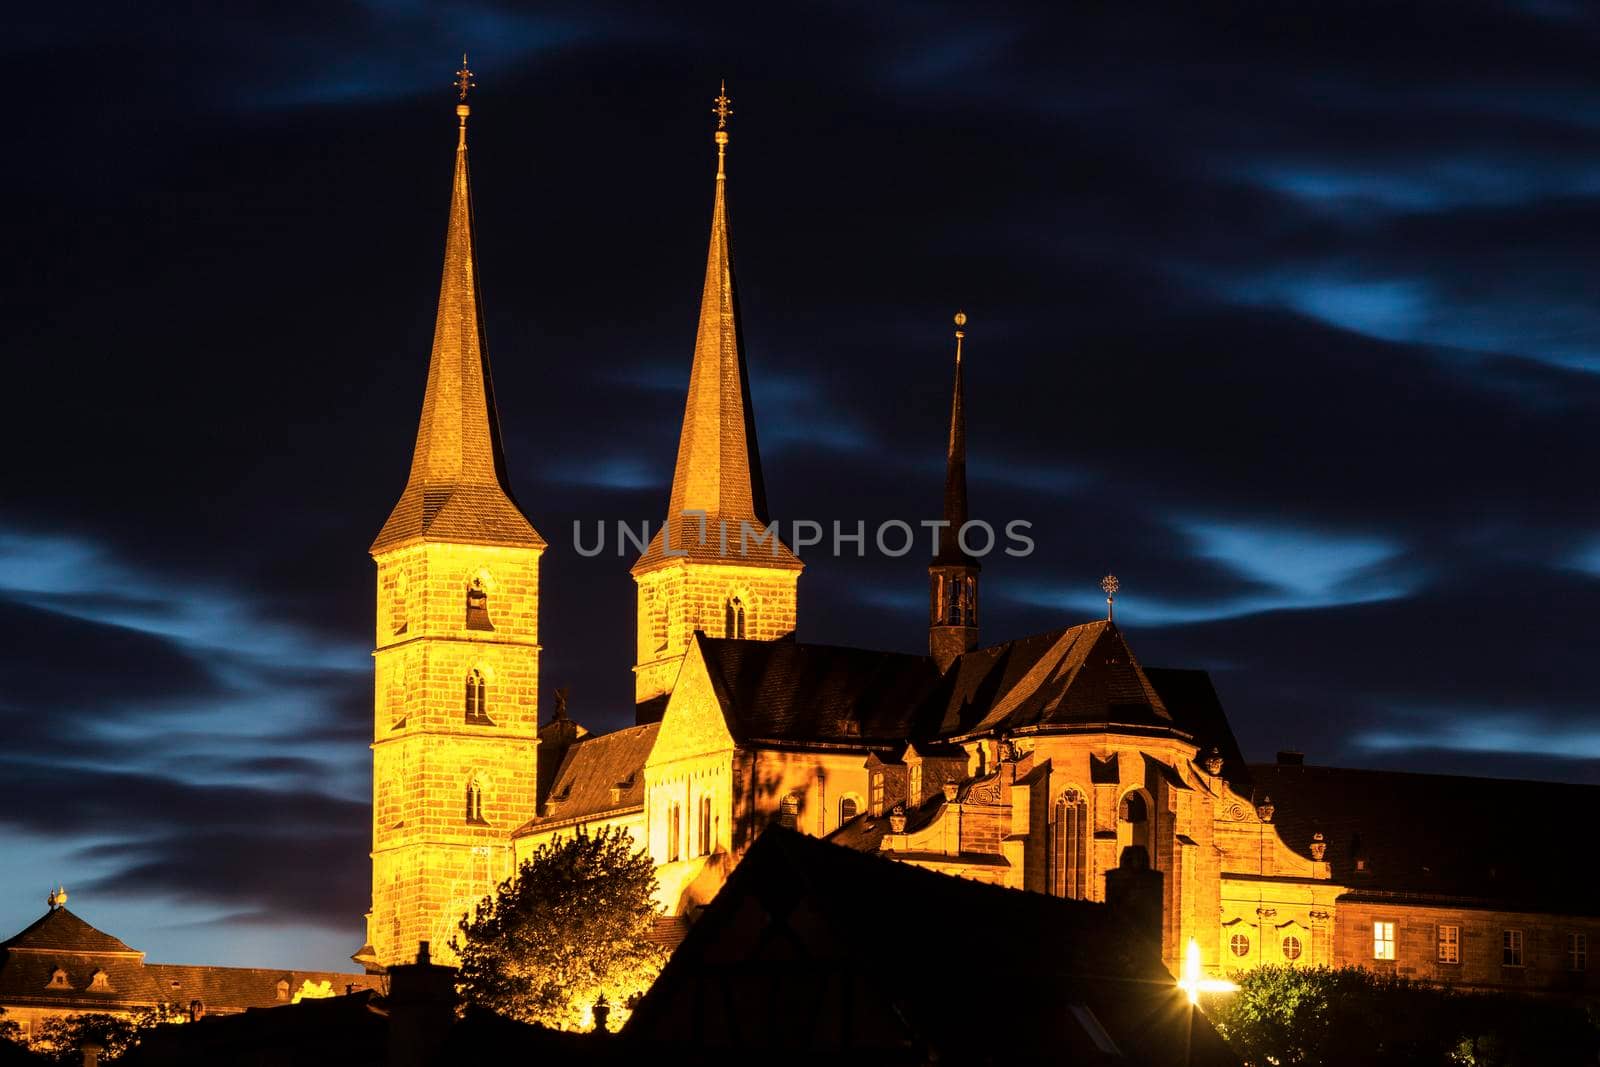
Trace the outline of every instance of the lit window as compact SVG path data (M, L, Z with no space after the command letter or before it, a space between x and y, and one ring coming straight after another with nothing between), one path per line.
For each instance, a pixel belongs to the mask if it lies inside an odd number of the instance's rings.
M1303 948L1301 941L1297 936L1291 934L1284 937L1281 943L1282 952L1285 959L1292 961L1299 959L1302 954Z
M1522 930L1504 930L1503 935L1503 951L1502 962L1504 966L1524 966L1524 939Z
M1242 958L1248 956L1250 951L1250 937L1243 933L1236 933L1231 936L1229 943L1230 952L1236 957Z
M466 792L466 823L484 825L486 821L483 816L482 786L477 779L473 779L468 784Z
M859 807L857 799L853 796L846 796L839 801L839 823L842 825L855 817L858 813Z
M908 806L921 805L922 799L923 769L921 763L916 763L909 769L909 791Z
M786 828L793 829L797 828L800 805L800 799L798 793L789 793L783 797L780 803L779 824Z
M466 680L465 705L465 718L467 722L477 724L491 724L487 714L486 693L486 683L482 672L474 668L469 674Z
M1460 962L1460 927L1455 925L1440 925L1438 929L1437 954L1438 961L1442 963L1456 964Z
M713 849L712 803L710 796L702 796L700 801L699 818L699 839L701 855L709 855Z
M1394 922L1374 922L1374 959L1381 960L1396 960L1395 931Z
M885 791L884 774L881 770L871 774L871 787L870 810L874 816L881 816L884 809L884 797Z
M674 803L671 808L668 832L668 861L673 862L680 859L681 825L682 817L680 805Z
M736 596L729 599L725 606L725 637L735 639L745 639L745 608L740 598Z
M1569 933L1567 937L1567 970L1574 972L1582 972L1587 970L1587 938L1585 933Z

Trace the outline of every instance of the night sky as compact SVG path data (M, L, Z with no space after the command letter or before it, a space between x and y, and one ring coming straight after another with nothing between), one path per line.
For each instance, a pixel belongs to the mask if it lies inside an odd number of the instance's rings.
M4 50L10 88L0 538L0 939L34 919L58 880L78 913L163 961L340 967L361 943L368 892L372 540L405 482L431 342L456 133L451 77L465 48L477 75L470 140L486 323L514 490L551 547L543 562L544 686L570 686L572 715L595 730L632 721L633 555L578 556L572 524L663 518L703 276L715 161L710 104L722 76L733 99L728 202L771 512L825 523L937 517L956 308L969 312L966 375L973 515L1033 522L1034 556L985 563L983 635L993 641L1098 617L1102 574L1122 578L1117 615L1144 663L1209 668L1248 755L1299 746L1316 763L1600 782L1594 651L1600 608L1600 16L1584 4L1196 4L1042 9L889 3L733 9L674 19L658 5L433 6L415 3L123 6L13 12ZM805 554L800 639L914 651L925 647L926 548L900 559Z

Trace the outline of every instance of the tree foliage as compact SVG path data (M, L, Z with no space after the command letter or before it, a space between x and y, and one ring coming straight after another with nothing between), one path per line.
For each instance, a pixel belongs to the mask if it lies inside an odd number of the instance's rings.
M1464 1065L1487 1067L1600 1063L1600 1027L1583 1009L1560 1001L1452 992L1408 979L1357 968L1263 966L1237 976L1238 993L1208 995L1204 1010L1248 1066L1317 1067L1352 1064Z
M169 1004L137 1010L131 1015L115 1015L107 1013L84 1013L48 1019L40 1024L29 1047L33 1051L58 1064L78 1065L83 1062L81 1048L86 1043L93 1042L103 1049L100 1059L103 1063L117 1060L137 1043L145 1032L161 1023L178 1021L184 1016Z
M9 1041L16 1043L22 1043L21 1027L16 1021L5 1018L6 1010L0 1006L0 1040Z
M605 828L592 837L583 831L541 847L461 924L462 935L451 942L461 961L458 982L464 1002L516 1019L564 1029L585 1028L594 1003L602 994L613 1007L612 1027L624 1020L628 1003L647 989L665 961L665 951L649 940L658 911L652 897L657 885L651 861L626 832Z

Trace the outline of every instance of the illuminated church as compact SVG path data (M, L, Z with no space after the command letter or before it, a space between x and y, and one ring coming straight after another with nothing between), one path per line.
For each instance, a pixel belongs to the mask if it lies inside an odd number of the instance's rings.
M928 654L914 655L798 642L800 559L778 539L744 547L736 531L769 523L729 239L727 97L717 98L716 167L708 257L676 463L659 530L635 563L637 725L596 736L540 691L539 574L545 543L511 492L479 305L463 89L437 322L409 479L370 550L377 565L372 895L361 962L373 970L413 957L424 940L441 956L461 917L540 844L582 828L625 827L655 860L665 916L683 926L712 898L760 831L775 823L906 864L1035 893L1101 901L1119 868L1155 887L1149 918L1174 973L1193 944L1210 973L1271 963L1352 963L1480 987L1554 988L1587 982L1587 939L1600 931L1594 902L1529 869L1540 827L1497 832L1514 808L1593 810L1595 789L1321 768L1285 752L1277 764L1247 765L1206 672L1145 667L1111 616L993 645L980 640L980 566L955 535L967 518L966 415L958 329L940 543L929 567Z

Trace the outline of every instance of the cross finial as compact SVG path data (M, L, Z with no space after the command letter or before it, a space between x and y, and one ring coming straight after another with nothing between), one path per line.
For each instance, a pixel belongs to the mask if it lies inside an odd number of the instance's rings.
M469 90L475 87L474 75L468 66L467 55L464 51L461 68L456 72L455 85L459 94L459 101L464 104L468 97Z
M958 311L954 317L956 345L956 360L959 365L962 359L962 342L965 336L964 328L967 322L967 317L964 311Z
M719 95L715 98L713 112L718 118L718 124L714 137L718 150L718 164L717 177L720 182L725 176L725 151L730 138L726 128L728 118L732 115L731 100L726 93L725 80L723 80L719 90Z
M1100 585L1106 596L1107 606L1107 620L1111 621L1114 616L1114 602L1115 594L1120 590L1120 583L1115 575L1109 574L1102 579Z

